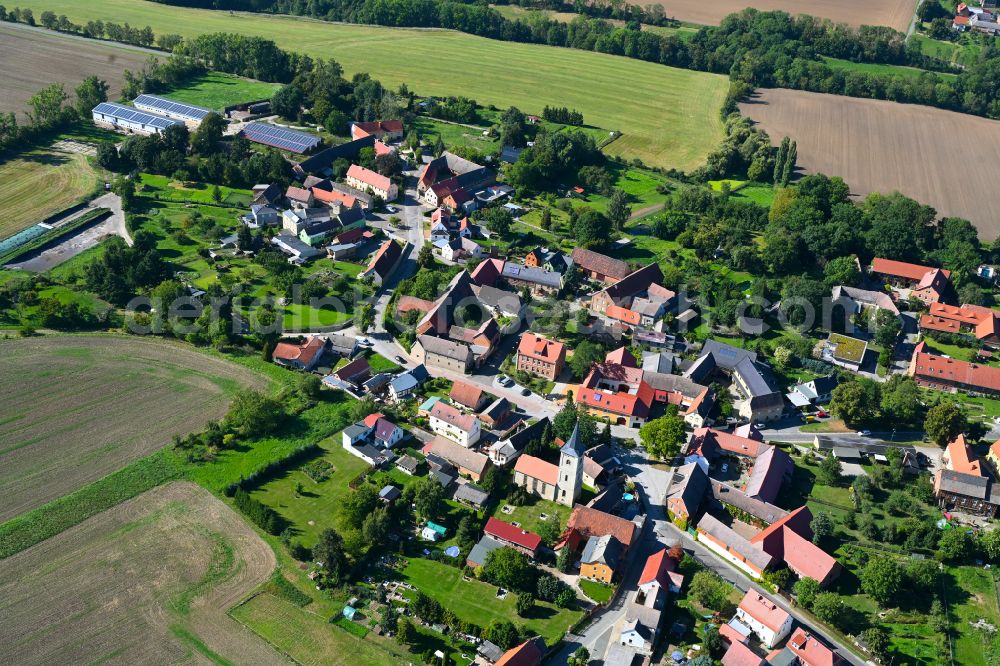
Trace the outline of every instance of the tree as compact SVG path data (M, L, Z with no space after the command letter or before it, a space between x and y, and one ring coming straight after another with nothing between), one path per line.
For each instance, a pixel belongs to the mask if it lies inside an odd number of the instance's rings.
M534 605L534 596L529 592L522 592L517 595L515 606L516 611L519 616L524 617L530 612Z
M922 408L920 391L915 381L910 377L904 375L894 374L883 385L881 389L881 409L884 417L896 423L908 424L916 422Z
M933 594L937 588L937 581L939 573L939 565L936 561L929 559L923 559L919 560L911 560L906 564L905 573L906 578L909 584L908 592L923 592L929 594Z
M899 564L891 557L872 557L860 572L861 588L884 609L899 595L903 581L903 572Z
M364 420L364 418L379 411L379 406L373 397L369 395L359 400L352 403L350 413L352 421L356 422Z
M358 312L356 326L362 333L366 333L374 326L375 320L375 312L371 303L364 303Z
M982 533L980 537L980 546L988 558L994 561L1000 560L1000 530L994 529Z
M943 402L930 408L927 412L924 423L924 428L931 440L940 446L945 445L967 430L968 424L965 414L957 404L952 402Z
M378 493L373 486L366 483L361 485L342 502L341 509L345 522L353 528L360 528L367 517L375 510L379 503Z
M238 434L253 438L274 432L283 421L286 415L282 403L258 391L248 389L238 392L234 398L225 420L228 427Z
M425 243L420 249L418 253L417 262L418 269L431 269L435 266L435 261L433 253L433 246Z
M613 227L618 230L623 229L625 224L628 220L632 213L632 209L629 205L629 195L619 188L613 188L608 204L607 215Z
M875 326L875 332L874 339L877 344L887 349L892 349L902 327L902 324L898 316L894 315L889 311L878 307L873 318Z
M567 662L567 666L588 666L590 662L590 654L586 647L581 647L576 650Z
M820 462L816 477L823 485L835 486L839 484L842 478L842 464L831 452Z
M975 554L975 541L962 529L952 529L946 531L941 535L938 546L938 555L943 561L956 562L971 559Z
M585 340L576 347L574 355L569 361L570 367L575 377L583 378L589 373L593 365L603 360L606 354L604 349L600 344Z
M731 588L717 575L711 571L703 570L698 572L692 577L688 593L704 607L721 612L729 605L728 594Z
M787 186L790 181L795 169L797 158L797 146L794 140L790 143L783 167L781 182L781 186Z
M414 644L418 637L418 635L410 620L405 617L400 617L397 623L397 637L400 643L407 645Z
M813 518L810 524L810 527L814 533L813 542L818 543L824 538L832 536L834 532L834 525L832 520L827 513L819 512Z
M195 153L202 156L209 156L219 151L219 145L222 140L225 127L225 122L220 115L214 112L210 112L202 120L199 126L190 139L190 146Z
M318 565L322 562L322 576L329 585L337 586L345 581L348 571L348 565L342 537L333 529L328 528L319 534L319 540L312 550L314 560Z
M482 638L491 642L498 646L502 649L507 650L519 643L520 639L520 633L515 625L507 620L493 620L483 631Z
M75 90L77 111L81 117L89 117L93 108L102 102L106 102L109 88L108 83L95 75L91 75L84 79L81 83Z
M806 577L798 580L793 586L793 591L798 602L803 606L807 608L811 607L816 597L820 593L821 588L818 582L814 578Z
M580 246L597 245L608 241L611 233L611 223L607 217L594 209L586 208L576 219L573 225L573 231L577 242Z
M842 256L834 258L827 262L823 269L824 277L824 281L828 287L833 287L839 285L853 286L856 285L861 275L858 269L854 258L850 256Z
M417 513L421 516L427 519L432 519L438 517L444 509L444 491L440 484L434 479L425 476L415 487L414 503Z
M878 386L870 380L861 378L842 383L834 388L829 406L830 410L849 425L856 426L871 420L876 416L875 410L879 403L877 398Z
M889 638L885 631L879 627L870 627L862 632L862 637L867 645L870 652L875 658L881 661L887 656L889 644Z
M568 440L572 433L578 418L578 411L574 403L567 400L567 403L553 419L552 429L554 436L564 441Z
M786 136L782 139L775 158L775 163L773 175L773 181L775 185L780 185L784 171L785 161L786 163L790 142L790 138Z
M500 469L492 465L483 476L480 482L481 487L488 493L492 493L495 490L500 487L504 479L504 474Z
M567 547L563 547L557 555L556 566L559 571L563 573L568 573L571 569L573 563L571 549Z
M486 221L487 228L493 233L502 238L508 235L513 224L513 217L511 211L504 207L498 206L486 209L483 215Z
M562 534L562 530L558 516L551 515L547 520L540 523L537 529L537 533L542 539L547 546L553 545L559 538Z
M271 107L273 112L289 120L296 120L300 114L304 98L301 90L297 87L293 85L285 85L274 93L271 99Z
M715 663L709 655L704 655L704 654L696 657L688 662L688 666L711 666Z
M522 590L530 590L535 588L535 570L524 554L510 547L503 547L490 552L482 568L482 574L485 579L499 586L511 589Z
M460 521L456 533L456 539L461 549L465 551L471 550L478 540L478 529L474 520L471 515L465 515Z
M390 517L388 509L384 507L381 507L376 509L364 518L361 529L363 538L371 546L381 546L387 542L392 528L392 521Z
M839 595L833 592L821 592L815 596L811 609L814 614L822 621L831 624L836 624L841 617L843 607L843 603Z
M63 106L68 97L62 84L53 83L33 95L29 100L29 105L31 109L29 116L33 123L42 127L48 127L54 125L62 118Z
M685 440L686 436L683 418L676 414L668 414L662 417L649 421L642 426L639 431L640 440L650 455L665 460L672 458L679 453L681 445Z

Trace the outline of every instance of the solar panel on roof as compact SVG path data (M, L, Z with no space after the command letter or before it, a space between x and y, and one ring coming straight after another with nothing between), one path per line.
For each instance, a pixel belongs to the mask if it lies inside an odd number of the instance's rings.
M133 102L135 104L145 106L165 114L170 114L199 121L209 114L211 110L178 102L169 99L156 96L143 94L138 96Z
M103 102L94 107L93 111L116 119L162 129L181 122L175 120L153 114L140 111L136 109L115 103Z
M291 130L264 123L250 123L243 130L244 136L249 140L298 153L306 152L320 144L320 139L309 134Z

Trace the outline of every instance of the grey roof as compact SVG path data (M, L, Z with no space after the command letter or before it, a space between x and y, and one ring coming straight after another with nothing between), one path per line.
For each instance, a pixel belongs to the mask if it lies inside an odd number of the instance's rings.
M433 454L453 464L476 474L481 474L489 464L488 456L466 448L456 442L437 436L431 443L431 450Z
M990 483L989 478L950 470L941 470L939 487L942 491L983 500L990 500Z
M92 112L116 119L152 127L163 130L170 126L183 123L182 121L139 110L134 108L112 102L102 102L93 108Z
M658 315L665 305L660 301L655 301L645 298L639 297L635 297L629 309L647 316L654 317Z
M643 352L642 365L642 370L657 373L664 373L669 375L672 371L675 363L675 359L674 355L668 352L647 352Z
M354 450L359 451L368 461L376 462L382 459L391 459L392 455L387 452L383 452L369 444L365 443L358 443L353 446Z
M353 440L366 434L369 429L362 425L355 423L344 428L343 433Z
M652 640L661 618L663 610L645 606L631 601L626 604L625 615L625 622L622 627L622 632L630 631L634 630L647 640Z
M560 449L560 454L572 457L581 457L584 453L584 444L581 437L580 438L578 423L574 427L573 431L570 437Z
M557 272L547 271L543 269L524 266L510 261L504 263L504 267L502 273L503 277L527 282L557 289L561 288L563 276Z
M752 361L757 361L757 353L750 351L713 340L708 340L704 345L702 351L702 355L712 354L717 366L724 369L732 371L738 363L748 358Z
M746 493L749 497L759 499L769 503L774 501L777 497L785 479L791 476L794 470L794 464L788 454L774 446L767 446L755 459L751 473L746 485Z
M506 413L510 411L510 404L506 398L499 398L492 403L482 412L481 416L489 417L491 419L495 422Z
M407 372L396 376L389 382L391 390L396 393L401 393L415 389L419 385L417 381L411 373Z
M414 472L419 468L419 461L411 455L404 455L395 462L397 466L407 471Z
M320 255L320 251L302 242L297 236L293 236L289 234L281 234L272 238L272 244L279 245L285 248L301 257L310 258Z
M519 312L522 306L520 296L515 292L500 289L488 285L484 285L476 289L478 299L484 304L490 307L499 309L506 312Z
M488 500L490 494L478 486L470 483L467 483L460 486L454 495L453 499L457 501L464 501L478 507L484 505Z
M616 456L615 455L613 447L608 444L600 444L587 450L585 455L598 463L604 463L609 461Z
M483 640L477 647L477 653L481 655L491 662L495 662L500 660L505 652L503 649L487 640Z
M545 426L549 421L548 417L543 417L542 419L508 436L506 439L498 441L491 446L491 450L498 450L502 455L511 456L523 450L532 440L540 438L544 430Z
M773 523L786 516L788 512L774 505L759 499L750 497L745 493L725 483L715 480L710 480L714 498L720 502L734 507L769 524Z
M643 380L653 388L659 390L670 392L678 392L688 398L694 398L701 394L708 387L704 385L700 384L685 376L675 375L658 372L647 371L644 369L643 376Z
M363 387L367 390L372 392L377 391L390 383L390 375L387 373L379 373L363 383Z
M483 565L486 561L487 557L489 553L500 548L504 547L504 544L485 534L476 545L471 550L466 560L478 565Z
M691 462L676 469L667 499L681 498L686 506L690 514L694 514L700 507L708 487L708 477L697 462Z
M445 339L427 335L421 335L417 339L426 352L465 362L469 361L471 353L470 348L466 345Z
M429 374L426 368L423 364L419 364L408 371L408 374L412 375L418 382L422 384L430 378Z
M729 548L734 552L742 556L749 562L762 570L771 564L773 558L761 549L757 548L746 539L711 515L707 514L698 522L697 529L704 532Z
M611 534L599 536L591 536L588 540L582 554L581 562L586 564L597 563L604 563L612 569L616 569L620 560L624 549L621 543Z
M379 491L379 497L384 500L389 501L395 500L401 496L401 492L400 489L393 485L386 485Z
M333 350L343 355L347 356L352 354L356 348L357 342L354 337L338 333L331 333L326 336L329 341Z
M779 392L773 384L766 369L748 357L744 357L732 370L734 374L738 374L749 392L751 398L764 397Z

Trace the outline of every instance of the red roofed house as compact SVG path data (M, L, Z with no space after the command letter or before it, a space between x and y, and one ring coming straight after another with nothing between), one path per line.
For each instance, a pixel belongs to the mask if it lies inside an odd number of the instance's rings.
M641 322L641 316L638 312L616 305L611 305L606 308L605 316L612 320L621 322L630 326L638 326Z
M361 139L373 135L378 139L383 140L387 139L392 140L402 139L404 129L402 121L398 120L387 120L385 121L357 122L351 124L351 137L355 140Z
M754 438L745 437L708 427L695 429L688 444L687 455L699 455L711 461L725 453L752 458L756 458L767 445L758 432Z
M359 274L359 278L363 277L370 276L376 286L381 286L394 270L399 261L402 256L402 250L401 246L391 239L384 241L377 251L373 255L366 270Z
M930 303L929 312L920 317L919 326L922 329L973 337L981 343L995 347L1000 344L1000 313L989 308L971 305L953 306L942 303Z
M565 362L565 347L563 343L552 341L529 332L525 332L519 342L516 367L520 370L554 381L561 372Z
M979 476L983 476L981 464L978 458L967 444L964 434L959 434L955 439L948 444L946 449L942 454L942 460L947 469L967 474Z
M429 426L434 433L456 442L467 448L478 442L481 435L480 421L473 415L463 413L453 406L443 402L437 402L429 413Z
M394 201L398 196L398 186L392 182L390 178L381 175L375 172L353 163L348 170L344 182L349 186L377 196L387 202Z
M277 364L292 368L309 371L313 369L322 357L326 347L326 340L319 337L312 337L302 343L279 342L272 353L272 360Z
M581 550L590 537L611 534L623 545L626 551L630 548L637 530L633 522L584 505L576 504L567 523L565 531L554 549L570 548L571 552L575 553Z
M358 384L366 380L370 377L370 366L367 358L359 358L350 362L338 369L333 373L337 378L343 381Z
M318 187L313 187L311 191L315 201L325 204L329 207L334 208L340 207L347 208L353 208L358 205L357 198L349 194L335 190L331 191L325 190Z
M539 535L524 530L509 523L490 517L487 522L484 529L485 534L534 558L543 541Z
M488 396L483 389L477 386L463 382L457 381L453 383L449 398L453 401L477 412L484 406Z
M522 487L546 500L555 501L557 492L557 485L559 474L559 466L533 456L523 454L517 458L514 470L514 476L513 481L515 485Z
M501 259L495 259L491 258L485 260L478 264L471 274L471 278L472 282L479 286L495 286L497 281L502 274L505 262Z
M427 313L432 309L434 305L433 301L429 301L412 296L405 296L401 296L397 304L397 313L401 314L405 314L412 311Z
M606 284L613 284L621 280L629 274L628 265L623 261L589 250L581 248L575 248L571 255L573 262L587 278L600 281Z
M576 401L596 416L609 418L611 422L630 427L637 427L645 423L649 415L655 395L653 388L643 380L643 373L642 369L606 362L595 365L579 387Z
M606 353L605 363L616 364L627 367L634 368L638 367L638 365L634 355L624 346Z
M651 605L668 592L679 593L683 584L684 578L677 570L677 562L669 554L669 550L664 548L648 557L641 574L638 584L642 596L646 601L646 605Z
M735 618L748 627L757 635L762 644L769 649L773 648L791 632L794 621L791 615L779 607L772 601L753 589L749 589L737 608Z
M991 461L995 467L1000 468L1000 439L991 445L987 453L987 459Z
M824 587L839 574L841 567L838 561L810 541L813 535L810 525L812 514L806 506L802 506L769 526L750 539L750 544L757 547L777 560L783 560L791 570L800 577L811 577Z
M843 662L842 658L803 628L799 626L786 644L785 649L791 652L798 658L798 662L803 666L837 666Z
M1000 394L1000 368L940 356L929 353L926 343L922 341L915 346L908 373L917 383L926 387L952 391L957 390L971 391L995 395Z
M384 448L391 449L405 436L404 430L388 419L381 413L375 413L366 417L363 422L366 427L371 429L373 438Z
M539 666L546 651L545 645L543 639L539 637L535 637L507 651L503 655L493 666Z
M908 295L913 296L928 304L940 301L948 286L950 271L903 262L880 258L874 258L870 273L876 277L883 279L894 288L898 290L905 290L909 294L901 294L904 298Z
M769 663L762 657L756 654L753 650L743 643L739 642L732 642L721 660L722 666L764 666Z

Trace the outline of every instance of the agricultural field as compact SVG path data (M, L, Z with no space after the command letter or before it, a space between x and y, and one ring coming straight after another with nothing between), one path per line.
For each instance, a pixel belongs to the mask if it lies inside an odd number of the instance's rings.
M220 112L226 107L241 103L270 98L280 86L276 84L257 81L218 72L209 72L187 82L182 86L164 94L169 99L212 109Z
M98 175L84 154L60 150L52 145L32 150L0 163L0 209L5 213L0 219L0 239L6 238L53 215L79 202L95 189L98 183Z
M465 95L484 105L516 106L526 113L540 113L544 105L572 107L582 112L588 125L625 133L606 148L609 154L642 160L651 165L689 170L698 166L724 135L719 111L729 83L724 76L682 70L616 56L571 49L497 41L451 31L402 29L326 23L297 18L191 9L133 0L95 0L84 4L70 0L30 0L20 5L37 12L51 10L79 23L97 19L151 26L156 33L176 33L188 37L211 32L236 32L267 37L286 49L339 61L348 76L365 71L392 88L404 83L419 95ZM449 62L449 76L442 77L425 62Z
M928 72L919 68L906 66L878 63L859 63L847 60L823 56L822 61L832 69L878 76L896 76L908 78L917 78ZM955 79L955 74L937 72L937 76L947 79Z
M940 215L963 217L973 222L984 239L991 240L1000 235L1000 201L995 197L969 197L968 191L990 191L1000 178L1000 162L995 158L1000 150L1000 121L926 107L781 89L761 90L753 100L740 105L741 112L756 121L776 143L786 134L798 142L798 166L806 172L840 176L848 183L854 195L862 197L871 192L900 192L935 208ZM955 173L963 174L963 188L955 188L952 181ZM953 136L977 136L975 142L955 142Z
M225 613L270 575L276 564L274 553L242 519L207 491L191 483L175 482L144 493L0 563L0 610L6 620L0 626L0 644L4 645L5 661L22 664L83 663L173 663L185 661L204 663L276 664L282 661L281 655Z
M112 472L168 444L174 434L182 435L203 429L207 421L223 416L231 395L242 386L266 387L265 380L251 371L184 346L146 339L105 336L49 336L0 342L0 373L5 379L0 389L0 495L6 499L0 509L1 522L73 491Z
M907 32L916 7L911 0L879 0L873 3L863 3L858 0L842 0L838 2L798 4L784 0L725 0L715 3L706 3L695 0L684 0L680 2L662 2L668 16L687 22L709 25L717 25L729 14L741 11L748 6L763 11L783 11L793 14L807 14L856 27L863 25L878 25L890 27L902 32Z
M490 5L507 19L526 19L533 15L542 15L548 19L568 23L578 18L588 18L583 15L571 12L561 12L553 10L528 8L517 5ZM680 25L676 27L658 26L643 24L640 30L662 35L676 35L684 41L695 35L699 27L690 25ZM613 19L603 19L618 27L625 27L625 21Z
M109 83L109 99L116 99L122 90L124 69L139 70L150 54L129 46L107 42L84 40L31 29L25 26L0 22L0 57L4 70L0 100L0 112L15 112L22 121L21 113L28 111L28 99L42 88L53 83L62 83L72 99L74 89L87 76L95 74Z

